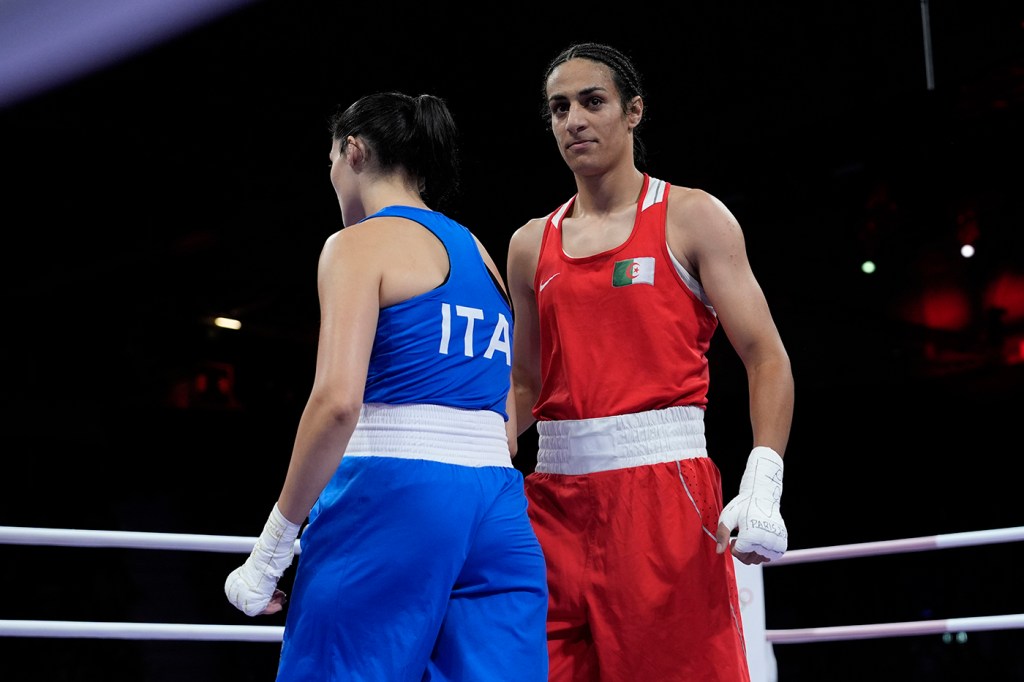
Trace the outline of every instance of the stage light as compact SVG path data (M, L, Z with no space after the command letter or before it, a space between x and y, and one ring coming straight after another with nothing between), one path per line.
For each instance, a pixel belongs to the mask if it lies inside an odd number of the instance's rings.
M241 328L241 321L232 318L222 317L216 317L213 321L214 325L218 327L227 329L238 330Z

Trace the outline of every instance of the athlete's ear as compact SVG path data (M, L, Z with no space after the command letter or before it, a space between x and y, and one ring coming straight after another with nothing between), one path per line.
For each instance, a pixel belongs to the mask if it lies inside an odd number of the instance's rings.
M641 96L635 96L630 102L627 109L627 119L630 129L632 129L639 125L642 118L644 105L643 100Z
M368 153L367 149L362 139L351 135L346 138L345 153L345 159L352 169L356 171L360 171L367 161Z

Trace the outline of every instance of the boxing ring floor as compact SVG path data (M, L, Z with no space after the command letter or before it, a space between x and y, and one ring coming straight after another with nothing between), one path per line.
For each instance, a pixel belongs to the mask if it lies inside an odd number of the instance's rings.
M858 679L1024 680L1024 613L1005 612L1014 600L982 600L982 605L1000 613L980 612L899 621L850 623L853 613L842 606L870 607L873 600L899 601L899 596L884 593L887 585L907 584L895 571L918 573L910 578L929 591L956 590L957 582L976 584L988 595L1017 593L1020 588L1019 547L1012 544L1024 540L1024 526L895 540L792 550L776 562L760 567L737 566L753 682ZM21 660L25 669L0 678L12 681L84 679L56 660L81 659L81 674L99 661L108 666L104 680L133 679L141 665L145 680L172 679L190 669L189 679L259 680L272 678L283 627L283 614L253 621L232 610L221 593L222 577L250 551L256 537L0 526L0 544L30 548L15 555L18 561L40 561L68 581L62 585L5 584L6 591L27 591L40 617L0 617L0 642L5 660ZM129 570L142 573L140 580L118 580L116 563L110 580L99 586L84 579L79 587L80 604L69 603L65 595L56 606L49 597L75 586L76 567L102 565L111 552L151 555L155 562L130 562ZM943 560L935 550L981 552L978 575L943 575ZM817 620L800 627L767 628L765 624L792 620L786 613L797 601L821 606ZM179 622L190 602L214 602L207 616L235 622ZM140 600L139 621L112 620L103 614L123 613L122 606ZM178 562L168 558L183 553L210 557L217 569ZM793 651L801 647L833 647L807 657ZM196 569L200 575L170 582L166 576ZM142 615L163 612L163 622L143 622ZM85 555L70 564L66 557L67 547ZM75 619L44 618L48 614L75 614ZM996 584L988 578L1008 576L1010 584ZM987 566L1009 569L994 576ZM139 644L137 651L126 647L126 639ZM291 570L280 586L289 589ZM905 556L898 564L887 559L895 555ZM95 608L96 615L89 616L82 608ZM874 569L862 562L876 562Z

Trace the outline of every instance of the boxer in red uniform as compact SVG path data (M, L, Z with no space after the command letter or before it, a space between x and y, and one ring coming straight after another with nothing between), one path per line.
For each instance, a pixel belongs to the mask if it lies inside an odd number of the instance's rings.
M640 78L628 57L608 45L587 43L570 46L552 61L543 80L548 119L559 150L575 177L577 193L558 209L519 228L510 241L507 272L516 316L513 371L520 434L536 420L539 439L536 469L526 477L530 517L546 557L550 601L548 612L549 679L553 682L690 681L749 681L733 559L755 565L781 557L787 546L787 531L780 513L784 453L793 419L794 384L789 357L749 262L740 225L722 202L702 190L671 185L640 170L643 148L635 132L645 113ZM720 325L747 369L753 441L738 493L725 505L719 471L707 452L703 420L709 385L707 350Z

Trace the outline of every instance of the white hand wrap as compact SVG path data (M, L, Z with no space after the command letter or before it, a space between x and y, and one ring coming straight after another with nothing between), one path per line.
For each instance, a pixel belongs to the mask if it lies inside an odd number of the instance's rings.
M265 610L274 593L279 579L292 562L294 555L294 544L301 526L289 521L282 515L276 502L270 516L249 557L242 566L230 573L225 582L225 593L229 601L248 616L258 615Z
M719 521L731 530L739 528L734 549L740 553L754 552L771 560L779 559L787 549L788 533L780 512L780 501L783 485L783 458L770 447L758 446L751 451L739 488L739 494L724 506Z

